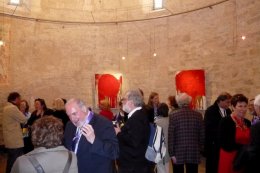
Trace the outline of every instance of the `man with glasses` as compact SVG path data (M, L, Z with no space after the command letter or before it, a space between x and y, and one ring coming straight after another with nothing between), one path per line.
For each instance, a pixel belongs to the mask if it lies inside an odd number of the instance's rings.
M149 140L149 134L150 130L148 117L145 110L143 108L143 99L140 91L136 90L129 90L125 95L123 102L123 110L128 113L128 119L124 126L120 129L119 127L114 127L119 141L120 152L118 161L119 173L134 173L132 172L141 173L152 173L151 167L149 161L145 157L145 155Z

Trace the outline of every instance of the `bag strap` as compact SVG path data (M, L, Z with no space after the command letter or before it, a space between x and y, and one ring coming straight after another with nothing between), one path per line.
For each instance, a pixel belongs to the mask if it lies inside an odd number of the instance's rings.
M68 151L68 159L63 171L63 173L68 173L69 171L69 170L71 163L72 159L72 155L70 151Z
M45 173L42 167L38 161L34 156L30 155L29 154L28 159L32 164L37 172L38 173ZM66 164L64 168L63 173L68 173L69 171L70 166L72 161L72 155L70 151L68 151L68 158Z
M42 167L39 163L35 157L30 155L31 156L28 156L29 161L31 162L37 172L38 173L45 173Z

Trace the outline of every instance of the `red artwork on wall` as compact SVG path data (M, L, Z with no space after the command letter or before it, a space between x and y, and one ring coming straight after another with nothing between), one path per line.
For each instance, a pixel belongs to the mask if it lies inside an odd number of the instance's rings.
M183 71L177 72L175 76L177 94L180 93L185 92L191 96L192 97L192 101L191 106L193 109L201 110L205 110L206 108L205 86L205 74L204 70L185 70Z
M95 74L95 82L96 98L97 102L96 106L98 107L98 104L99 106L101 100L108 100L110 104L111 108L116 108L118 100L120 100L122 84L122 75L120 74Z

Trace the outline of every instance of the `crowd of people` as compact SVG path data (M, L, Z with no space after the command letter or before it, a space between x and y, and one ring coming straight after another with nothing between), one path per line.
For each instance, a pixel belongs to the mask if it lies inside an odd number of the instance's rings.
M158 93L152 91L145 105L143 90L128 90L119 102L118 112L114 115L107 100L101 100L100 105L100 112L96 113L82 100L76 98L68 99L58 98L54 100L52 109L47 107L44 99L38 98L34 101L35 109L31 114L27 100L21 100L21 95L16 92L10 93L3 111L3 132L4 142L8 157L6 169L6 173L51 172L78 173L172 173L198 173L198 167L201 161L201 155L206 157L206 173L255 173L260 172L259 166L256 165L260 159L260 153L259 149L260 143L260 94L250 101L244 94L236 94L232 96L226 92L221 93L213 104L207 108L204 115L198 111L191 108L192 97L185 93L180 93L175 96L169 96L166 103L160 102ZM150 123L161 126L164 132L166 147L166 155L158 164L148 160L145 156L150 136ZM170 170L172 163L173 171Z

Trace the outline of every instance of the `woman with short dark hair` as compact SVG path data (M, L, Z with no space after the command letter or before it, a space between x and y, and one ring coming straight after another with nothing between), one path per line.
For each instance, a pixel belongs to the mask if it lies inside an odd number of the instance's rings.
M161 127L163 128L164 136L166 147L166 154L163 160L162 160L156 165L157 169L157 173L169 173L169 169L170 159L168 149L168 135L169 119L168 115L169 109L168 105L165 103L161 103L158 108L158 116L155 120L155 123Z
M246 114L247 110L248 100L243 94L235 94L231 99L231 104L233 111L231 115L229 116L224 117L220 122L219 135L220 148L219 167L218 172L221 173L234 173L238 172L234 170L233 166L233 162L236 155L239 150L245 145L249 144L250 138L250 128L249 128L251 124L250 121L245 118L244 118Z

